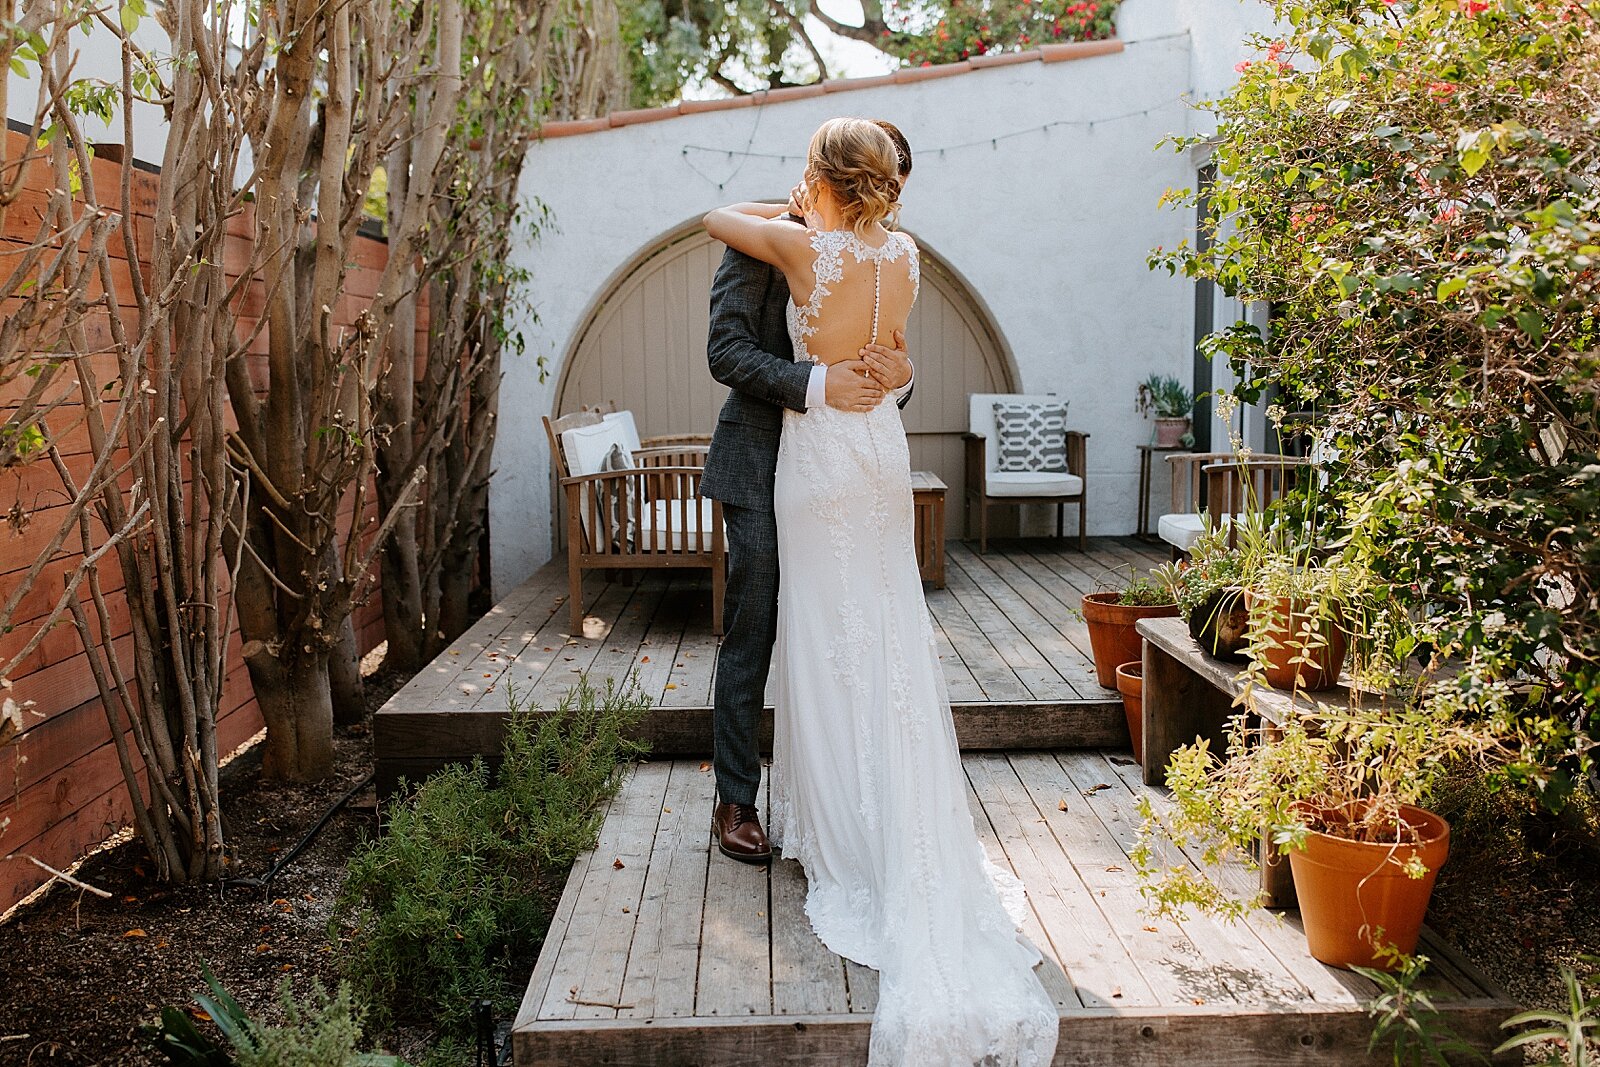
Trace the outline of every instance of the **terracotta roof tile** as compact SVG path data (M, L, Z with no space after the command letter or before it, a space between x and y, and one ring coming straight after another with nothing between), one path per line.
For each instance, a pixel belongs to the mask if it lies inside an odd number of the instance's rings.
M821 83L814 83L809 85L787 87L760 92L752 95L758 104L779 102L789 100L817 97L823 96L826 91Z
M660 107L617 111L610 115L610 126L617 127L657 121L678 116L680 112L678 104Z
M968 62L972 68L977 69L1010 65L1028 62L1035 62L1041 60L1041 53L1036 49L1013 53L1003 52L991 53L970 58Z
M836 93L895 84L905 84L969 73L977 70L1036 61L1050 63L1088 58L1123 51L1123 42L1114 39L1043 45L1036 49L1014 53L995 53L953 63L900 69L881 76L830 80L803 86L788 87L729 98L690 100L662 107L621 111L597 118L546 123L540 132L543 138L563 137L676 117L816 97Z
M611 128L609 115L596 118L544 123L540 130L540 135L545 139L593 132Z
M1123 42L1114 38L1105 40L1074 42L1041 46L1039 50L1041 60L1047 63L1074 60L1121 52L1124 48Z
M892 84L896 81L892 72L884 75L852 78L842 78L830 79L821 83L826 92L834 93Z
M680 112L686 115L754 106L757 101L755 97L747 95L734 97L696 100L683 100L679 105Z
M893 77L897 83L909 83L946 77L970 72L973 68L967 60L954 63L904 68L894 72Z

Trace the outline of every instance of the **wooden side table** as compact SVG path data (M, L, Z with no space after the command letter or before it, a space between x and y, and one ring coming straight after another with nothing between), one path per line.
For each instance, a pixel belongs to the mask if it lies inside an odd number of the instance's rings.
M941 589L945 587L945 570L944 537L946 484L930 471L912 471L911 476L914 511L914 536L918 566L921 579Z
M1152 476L1152 454L1157 453L1190 452L1190 448L1183 446L1159 446L1147 443L1136 446L1140 452L1139 497L1138 524L1135 536L1142 541L1153 542L1160 540L1150 528L1150 499Z

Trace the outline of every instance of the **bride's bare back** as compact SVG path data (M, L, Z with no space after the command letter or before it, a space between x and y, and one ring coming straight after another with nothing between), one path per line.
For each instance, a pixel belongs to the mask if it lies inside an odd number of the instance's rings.
M805 231L815 256L801 277L801 270L786 271L796 311L796 327L805 352L796 352L797 360L808 356L825 366L860 358L860 349L870 342L892 349L894 331L904 330L917 294L920 273L916 246L907 235L874 227L866 239L849 230Z

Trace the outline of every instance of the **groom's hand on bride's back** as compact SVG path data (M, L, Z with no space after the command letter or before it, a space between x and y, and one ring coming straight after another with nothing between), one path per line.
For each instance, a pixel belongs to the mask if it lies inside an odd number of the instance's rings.
M896 391L904 388L912 380L913 372L903 331L897 329L893 335L895 347L891 349L877 344L870 344L859 351L869 374L887 391Z
M881 384L871 376L866 363L860 360L849 360L833 364L828 367L826 374L826 401L829 406L842 411L862 412L872 410L884 397L885 391Z

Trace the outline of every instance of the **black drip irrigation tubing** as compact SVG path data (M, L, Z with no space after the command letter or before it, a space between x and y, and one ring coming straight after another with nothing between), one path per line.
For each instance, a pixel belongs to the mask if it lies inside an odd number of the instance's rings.
M265 889L304 849L308 847L339 811L343 809L352 799L367 788L375 779L375 772L369 772L325 812L316 824L311 827L290 850L281 856L263 876L226 879L223 884L224 888Z

